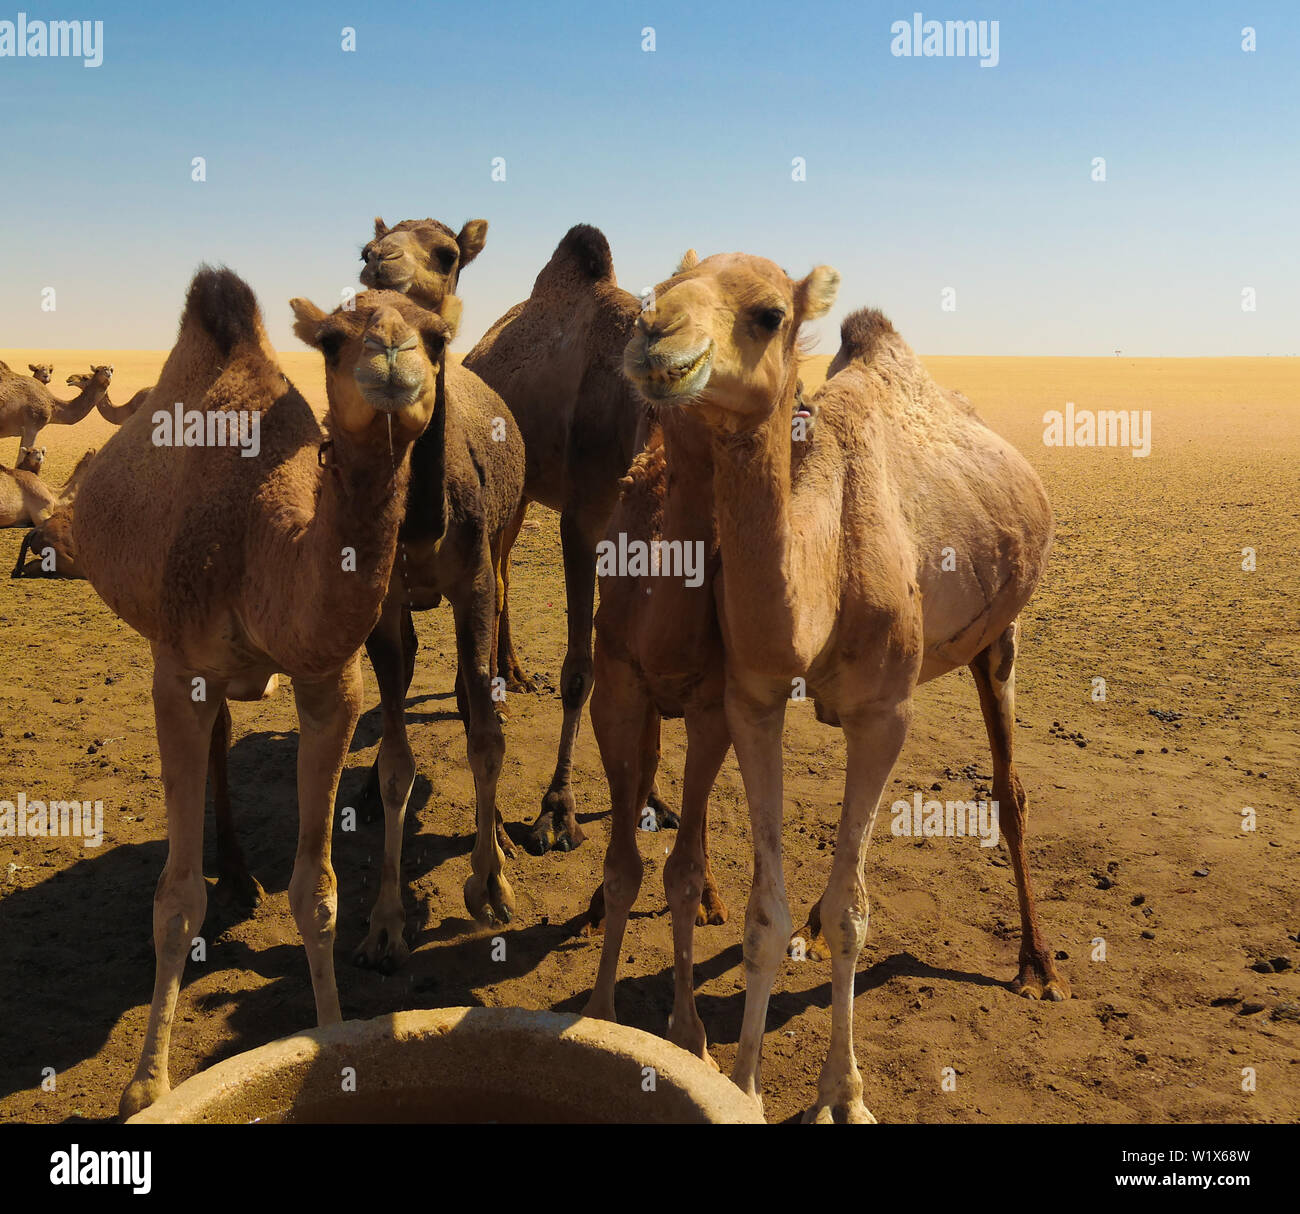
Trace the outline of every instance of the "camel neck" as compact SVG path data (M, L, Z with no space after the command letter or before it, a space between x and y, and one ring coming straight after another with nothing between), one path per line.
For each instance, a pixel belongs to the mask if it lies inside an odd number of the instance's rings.
M50 420L52 424L74 424L84 418L96 405L104 395L104 390L91 383L87 383L73 400L63 401L50 394L53 402Z
M724 579L728 645L743 664L753 669L792 677L806 672L826 627L812 567L819 556L791 506L791 419L797 381L793 370L768 419L755 430L736 435L715 435L713 442L715 503Z
M401 526L402 542L439 541L446 532L448 516L446 494L446 428L447 422L446 367L445 359L438 369L435 409L429 423L412 448L404 515Z

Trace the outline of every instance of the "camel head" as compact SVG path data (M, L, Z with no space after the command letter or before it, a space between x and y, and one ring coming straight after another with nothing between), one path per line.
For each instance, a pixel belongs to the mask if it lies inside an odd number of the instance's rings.
M66 382L70 385L84 389L92 386L105 392L110 385L114 370L113 365L92 365L89 374L77 374L69 375Z
M46 457L46 448L20 446L16 469L38 474Z
M70 386L81 388L87 383L90 377L85 373L71 373L66 378L65 383Z
M43 384L49 384L52 378L54 368L52 364L28 364L29 369L37 380Z
M624 355L624 373L651 403L690 405L712 428L729 434L753 430L763 423L794 383L799 357L797 338L801 324L824 315L835 301L840 274L829 266L819 266L803 279L795 282L770 260L743 254L721 254L699 261L692 250L683 259L675 275L660 287L652 306L642 311Z
M403 221L391 229L377 216L374 238L364 246L361 257L365 264L360 276L362 284L370 288L395 290L408 295L423 307L441 314L455 327L459 317L452 318L444 308L444 301L455 295L460 271L483 249L488 223L482 219L468 221L457 235L446 225L431 219Z
M357 296L351 309L340 307L329 315L305 299L292 299L296 336L325 355L328 404L333 423L354 437L368 431L379 418L390 419L405 441L413 441L424 429L435 411L437 383L453 328L437 313L426 310L396 291L366 291Z

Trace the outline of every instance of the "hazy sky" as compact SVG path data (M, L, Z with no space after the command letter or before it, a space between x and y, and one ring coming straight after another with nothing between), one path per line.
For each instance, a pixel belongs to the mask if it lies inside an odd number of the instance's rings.
M1299 354L1300 5L1293 0L1213 4L1117 2L888 4L624 0L470 4L325 2L304 6L222 0L198 11L161 3L7 2L0 20L102 19L104 61L0 57L0 346L168 348L186 285L198 262L227 263L254 285L276 344L294 349L287 299L302 294L329 308L355 280L373 216L489 220L488 246L460 282L466 310L458 347L467 350L496 316L524 295L566 228L593 222L609 236L621 284L635 292L667 276L684 248L766 254L797 276L826 261L843 273L839 304L823 328L822 352L832 352L839 317L860 305L880 305L917 350L931 354ZM892 24L920 19L997 21L998 64L983 68L978 57L897 57ZM40 310L44 287L56 289L56 311ZM356 51L340 49L345 26L356 28ZM196 156L206 158L206 182L190 179ZM1257 50L1242 50L1244 26L1256 29ZM506 181L492 180L493 158L504 157ZM1105 182L1093 181L1094 157L1105 157ZM806 181L791 180L795 157L806 162ZM1243 289L1254 288L1256 311L1242 310ZM642 50L644 27L654 27L655 51Z

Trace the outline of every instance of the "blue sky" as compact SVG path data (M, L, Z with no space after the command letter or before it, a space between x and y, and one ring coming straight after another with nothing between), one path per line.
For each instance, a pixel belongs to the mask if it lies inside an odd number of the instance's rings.
M105 24L102 67L61 59L1 58L0 347L168 348L187 281L200 261L229 264L255 286L276 344L294 349L287 298L303 294L329 307L353 284L373 216L489 220L487 248L463 276L462 350L522 296L568 226L591 221L609 236L621 284L634 292L667 276L683 249L763 253L797 276L826 261L843 273L840 303L822 328L822 352L832 352L839 317L860 305L882 306L915 348L926 354L1235 355L1299 354L1300 5L1286 3L872 3L660 3L655 0L521 4L320 3L305 7L229 0L198 11L162 3L0 2L0 20L100 19ZM999 60L891 55L892 22L921 19L998 21ZM190 180L194 156L206 158L207 181ZM356 52L340 49L343 27L356 28ZM41 311L41 290L56 288L57 310ZM1106 158L1106 182L1091 180L1093 157ZM1242 51L1242 27L1257 30L1257 50ZM493 157L506 159L506 181L491 180ZM792 158L805 158L806 181L792 181ZM1257 311L1242 311L1244 287L1255 288ZM654 27L656 50L642 51L643 27ZM955 291L955 311L941 307L945 287Z

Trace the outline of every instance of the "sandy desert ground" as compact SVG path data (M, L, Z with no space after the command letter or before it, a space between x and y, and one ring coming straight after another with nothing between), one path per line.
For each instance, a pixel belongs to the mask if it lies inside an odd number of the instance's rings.
M932 359L934 377L970 396L985 419L1020 448L1043 476L1057 511L1057 544L1042 586L1023 617L1017 764L1032 803L1031 854L1043 926L1074 988L1070 1003L1044 1006L1012 996L1019 923L1010 869L1002 853L962 839L894 839L883 816L867 862L873 922L859 970L855 1025L868 1105L882 1122L1296 1121L1300 1116L1300 822L1297 471L1300 466L1300 359ZM165 854L165 814L154 739L147 644L109 613L86 583L0 579L4 677L0 708L0 798L44 791L105 801L107 840L95 851L74 840L0 839L0 1120L45 1121L110 1117L138 1056L153 976L149 905ZM578 740L575 780L589 841L572 855L520 856L509 866L520 909L502 962L460 903L473 823L472 788L454 704L451 620L445 609L417 617L422 646L408 711L419 768L405 852L415 950L407 969L387 977L349 964L376 889L382 826L336 834L334 858L340 882L339 985L345 1016L364 1017L414 1007L485 1003L580 1011L595 974L599 943L576 932L603 863L608 798L589 724ZM207 962L188 966L171 1047L173 1083L231 1054L308 1026L315 1016L306 966L286 896L296 834L293 701L284 689L266 705L236 704L231 771L241 837L269 898L246 920L209 903ZM512 829L533 820L553 764L565 616L555 515L535 508L517 550L512 589L519 653L544 689L511 698L500 806ZM739 773L729 758L713 796L713 861L731 919L697 933L699 999L714 1057L725 1071L733 1061L743 1002L741 927L752 853ZM845 753L840 734L795 707L786 732L786 867L796 924L828 875ZM971 678L963 673L925 686L890 796L968 799L990 783L990 762ZM769 1013L764 1073L769 1120L795 1119L811 1102L829 1034L829 965L788 960ZM644 834L647 875L625 948L618 1008L625 1022L662 1033L671 1004L670 934L660 881L668 835ZM1072 401L1081 408L1152 410L1152 453L1044 447L1042 414ZM162 353L0 350L12 365L52 360L59 390L68 372L112 361L114 401L153 381ZM84 447L105 442L114 429L95 414L77 426L47 428L48 478L60 483ZM356 797L378 744L377 690L367 667L368 702L339 795L342 805ZM660 782L670 800L680 792L684 739L680 722L666 722ZM318 355L287 353L284 369L318 404L324 395ZM0 533L0 571L11 568L24 529ZM0 443L0 461L12 465L17 439ZM57 1071L56 1091L40 1090L44 1067ZM956 1068L956 1090L940 1088L945 1067ZM1241 569L1246 547L1258 553L1255 572ZM1257 830L1242 831L1245 807L1255 810ZM1096 677L1106 679L1106 701L1091 698Z

